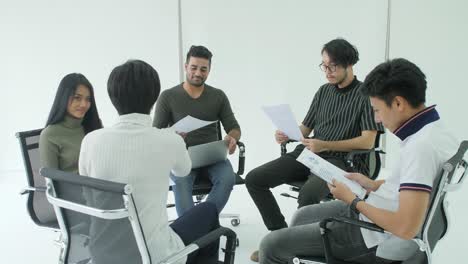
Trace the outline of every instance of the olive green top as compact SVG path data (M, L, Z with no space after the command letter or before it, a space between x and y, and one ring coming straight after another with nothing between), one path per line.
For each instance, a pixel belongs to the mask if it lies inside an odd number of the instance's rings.
M64 120L59 123L47 126L41 133L40 137L39 146L40 158L42 167L56 168L64 171L78 173L78 165L81 143L85 135L83 126L81 125L82 119L77 119L69 116L65 116Z

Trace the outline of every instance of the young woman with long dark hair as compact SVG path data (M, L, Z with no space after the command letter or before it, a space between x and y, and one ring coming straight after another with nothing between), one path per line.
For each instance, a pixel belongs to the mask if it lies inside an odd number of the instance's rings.
M40 138L39 147L41 163L42 167L56 168L65 171L78 173L78 164L81 142L86 134L97 129L102 128L102 124L98 114L94 97L93 87L86 77L79 73L72 73L65 76L60 83L44 129L41 133Z

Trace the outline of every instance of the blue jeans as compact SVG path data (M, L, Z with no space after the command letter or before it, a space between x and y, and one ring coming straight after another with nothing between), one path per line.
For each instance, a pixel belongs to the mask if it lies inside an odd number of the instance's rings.
M213 186L206 200L216 205L219 214L221 212L228 200L236 179L232 166L229 160L224 160L208 166L192 170L189 175L182 177L178 177L171 174L170 176L175 184L172 188L174 193L176 209L178 216L182 216L186 212L194 206L192 195L193 185L196 177L203 175L208 176Z

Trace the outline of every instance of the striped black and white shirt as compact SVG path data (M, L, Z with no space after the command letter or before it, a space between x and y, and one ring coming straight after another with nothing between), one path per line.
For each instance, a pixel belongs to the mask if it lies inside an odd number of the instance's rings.
M362 83L355 78L347 87L339 88L335 85L327 83L320 87L314 97L308 112L301 124L313 130L313 138L325 141L337 141L350 139L361 136L361 132L367 130L384 131L382 125L375 122L373 111L368 97L363 95L360 91ZM354 163L360 173L368 174L368 169L367 158L363 155ZM322 156L331 156L343 158L346 156L347 152L326 151L319 154ZM304 148L302 144L289 154L297 158Z

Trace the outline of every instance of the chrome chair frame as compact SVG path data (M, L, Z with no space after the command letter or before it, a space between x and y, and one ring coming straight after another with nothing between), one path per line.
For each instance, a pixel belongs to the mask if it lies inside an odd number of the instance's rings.
M138 215L132 194L133 191L131 185L112 182L91 178L48 168L41 168L40 173L46 178L47 186L46 194L49 201L53 206L56 213L62 236L62 249L60 253L59 264L66 264L67 256L69 249L69 235L67 224L60 208L63 208L103 219L111 220L127 218L130 222L140 254L142 258L142 263L147 264L151 262L146 246ZM109 191L121 193L124 204L124 208L109 210L104 210L84 205L70 201L58 198L54 187L53 180L61 177L63 178L59 180L77 183L73 178L80 178L85 179L89 184L93 184L103 191ZM224 263L234 263L236 234L230 229L224 227L220 227L195 241L179 251L167 257L157 264L170 264L175 263L185 257L189 254L211 243L215 240L222 236L226 236L226 243ZM60 175L68 174L64 177ZM88 263L92 263L91 259Z
M468 163L464 157L468 147L468 141L466 140L461 143L457 153L453 156L443 165L443 169L439 177L435 179L434 186L437 187L436 192L431 195L431 200L429 209L421 231L413 240L418 245L419 249L414 255L407 260L403 261L395 261L395 263L410 264L433 264L432 253L438 241L442 239L448 231L449 225L449 218L447 213L448 201L446 198L449 192L455 191L461 188L466 175L468 172ZM327 224L333 222L339 222L354 225L377 232L392 234L375 224L348 218L342 217L331 217L320 222L320 227L325 250L325 258L315 257L294 257L291 261L295 264L319 264L323 263L334 264L350 264L350 262L346 262L335 258L331 252L329 238L328 240L329 231ZM445 223L441 230L442 232L439 237L431 237L430 231L433 226L433 222L438 210L441 210ZM453 177L458 170L462 172L458 178Z

